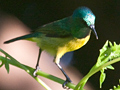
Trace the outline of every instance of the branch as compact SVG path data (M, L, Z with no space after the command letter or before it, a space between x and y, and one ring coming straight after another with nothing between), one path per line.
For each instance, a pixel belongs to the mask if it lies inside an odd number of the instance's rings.
M47 90L53 90L51 89L41 80L37 77L35 77L34 78L33 73L35 69L26 65L22 64L15 59L7 53L1 49L0 48L0 52L1 52L6 56L0 56L0 62L2 62L0 66L1 68L4 64L5 66L5 67L8 73L9 73L9 65L11 65L15 66L24 70L30 75L39 83ZM63 84L64 82L64 80L54 76L46 73L42 71L38 71L36 74L43 77L47 78L58 83ZM71 83L68 83L66 86L70 88L74 89L75 85Z

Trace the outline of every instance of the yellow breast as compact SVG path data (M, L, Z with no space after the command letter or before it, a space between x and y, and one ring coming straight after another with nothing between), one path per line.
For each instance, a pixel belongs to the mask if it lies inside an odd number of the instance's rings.
M85 38L79 39L75 38L71 40L62 47L59 47L56 54L56 60L55 58L54 62L59 63L61 57L67 52L73 51L78 49L85 45L88 41L90 37L90 35L86 36Z
M85 38L79 39L75 38L71 40L62 47L59 47L58 49L58 53L61 54L60 56L65 53L68 52L76 50L80 48L85 45L88 41L90 37L90 35L86 36Z
M66 43L66 47L65 45L66 49L70 50L68 51L73 51L79 49L80 48L87 43L90 37L90 35L87 36L87 37L80 39L75 38L72 40L67 44Z

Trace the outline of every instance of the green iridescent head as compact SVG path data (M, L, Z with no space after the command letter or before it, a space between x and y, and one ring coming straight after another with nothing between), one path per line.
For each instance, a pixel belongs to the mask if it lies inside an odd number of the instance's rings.
M89 8L85 7L80 7L76 9L73 13L72 17L74 18L78 18L83 19L86 23L93 31L96 36L97 40L98 38L95 28L95 24L94 26L95 22L95 16Z

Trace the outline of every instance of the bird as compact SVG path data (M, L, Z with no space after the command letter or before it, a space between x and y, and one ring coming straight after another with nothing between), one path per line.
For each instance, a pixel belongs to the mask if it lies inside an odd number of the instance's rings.
M33 74L35 77L38 70L40 70L39 63L40 57L43 50L49 53L53 56L54 56L54 60L53 61L61 71L64 75L66 79L64 83L62 85L63 88L66 88L66 84L72 82L71 80L63 69L59 63L60 63L60 60L63 55L68 52L74 51L80 48L86 44L89 40L91 34L91 30L93 32L97 40L98 38L98 37L97 33L95 29L95 16L91 10L88 7L82 6L74 10L74 11L72 15L56 21L49 23L39 27L35 30L29 34L21 36L5 41L4 44L7 44L15 41L22 40L26 40L31 41L36 43L39 48L38 60L37 61L36 68Z

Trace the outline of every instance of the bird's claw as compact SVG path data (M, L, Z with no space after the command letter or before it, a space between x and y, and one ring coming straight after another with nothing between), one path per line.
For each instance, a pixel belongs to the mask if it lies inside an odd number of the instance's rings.
M37 70L41 70L39 66L38 65L33 73L33 76L36 77L37 75L35 74L39 71Z
M70 82L71 84L72 80L71 82L70 78L67 78L66 80L62 85L63 88L67 90L71 89L65 85Z

